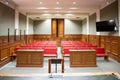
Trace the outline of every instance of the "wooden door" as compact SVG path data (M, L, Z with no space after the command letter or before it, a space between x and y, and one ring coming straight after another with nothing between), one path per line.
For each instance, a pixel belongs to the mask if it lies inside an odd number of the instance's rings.
M57 24L56 19L52 19L52 37L56 37L57 36L56 34L57 30L56 32L57 26Z
M58 37L63 37L64 35L64 19L59 19L58 22Z
M64 35L64 19L52 19L52 37L63 37Z

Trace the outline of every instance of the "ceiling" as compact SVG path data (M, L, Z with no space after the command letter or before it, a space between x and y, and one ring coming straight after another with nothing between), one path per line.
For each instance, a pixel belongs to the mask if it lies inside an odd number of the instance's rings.
M76 19L83 19L87 17L89 15L95 12L99 9L100 9L102 5L107 3L108 5L111 0L10 0L13 2L17 5L18 10L20 10L22 12L26 13L30 18L34 19L38 19L53 18L61 18Z

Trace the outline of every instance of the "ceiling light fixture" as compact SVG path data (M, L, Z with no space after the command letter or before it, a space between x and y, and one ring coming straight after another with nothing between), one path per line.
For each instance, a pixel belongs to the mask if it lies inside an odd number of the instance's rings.
M105 2L108 6L109 2L110 4L109 0L105 0Z
M37 7L39 8L35 8L38 9L49 9L45 7Z
M106 4L108 5L109 3L107 0Z
M73 4L76 4L76 2L73 2Z
M39 3L42 4L42 2Z
M71 7L73 8L68 8L71 9L77 9L79 8Z
M50 14L41 14L44 16L48 16L52 14Z
M55 14L55 16L61 16L61 14Z
M4 3L8 5L10 3L8 1L4 1L6 2Z
M66 14L66 16L73 16L73 14Z
M59 4L59 2L56 2L56 4Z

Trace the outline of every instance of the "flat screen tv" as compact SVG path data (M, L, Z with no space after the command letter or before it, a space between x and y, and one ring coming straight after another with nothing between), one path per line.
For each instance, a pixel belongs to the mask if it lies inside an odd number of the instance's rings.
M96 22L96 31L99 32L104 32L113 31L117 31L115 29L116 25L115 20L106 20L108 21L104 21Z

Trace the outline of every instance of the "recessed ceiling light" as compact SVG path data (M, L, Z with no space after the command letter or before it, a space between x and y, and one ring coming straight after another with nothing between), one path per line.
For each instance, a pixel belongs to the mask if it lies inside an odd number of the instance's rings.
M73 4L76 4L76 2L73 2Z
M109 3L107 0L106 4L108 5Z
M52 14L50 14L41 14L44 16L48 16Z
M71 9L77 9L79 8L71 7L73 8L68 8Z
M59 4L59 2L56 2L56 4Z
M10 3L7 1L4 3L8 5Z
M61 16L61 14L55 14L55 16Z
M37 7L39 8L35 8L38 9L49 9L45 7Z
M66 16L73 16L73 14L66 14Z
M39 3L42 4L42 2Z

